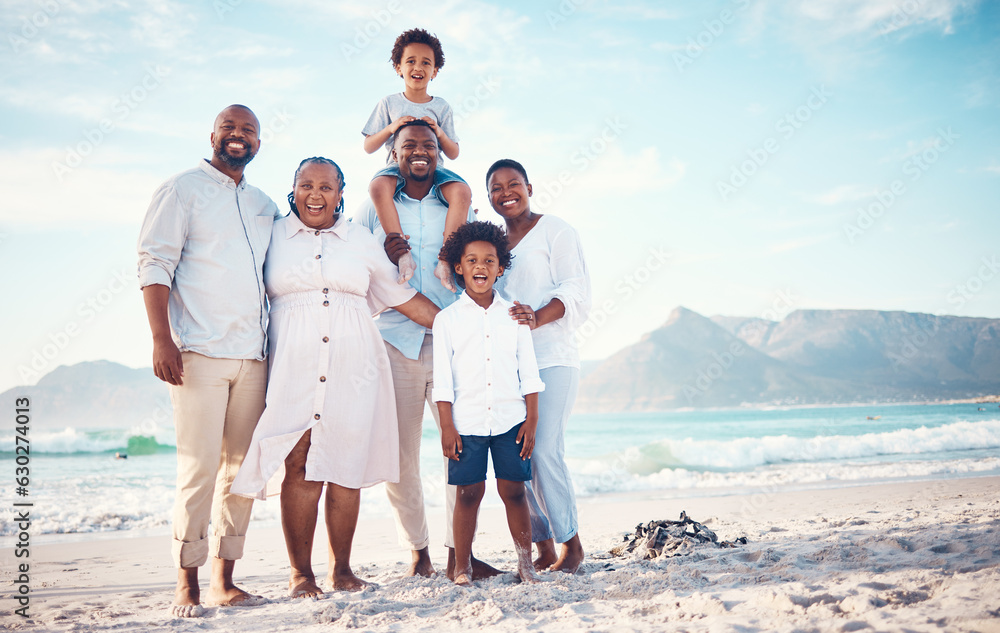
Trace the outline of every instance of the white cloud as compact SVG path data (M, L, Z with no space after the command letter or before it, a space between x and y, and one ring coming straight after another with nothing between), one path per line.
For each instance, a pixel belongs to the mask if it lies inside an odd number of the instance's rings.
M603 19L630 21L653 21L676 20L681 16L679 12L660 6L652 6L648 4L636 3L614 3L610 5L603 3L595 3L593 4L584 4L581 9L589 12Z
M810 247L823 242L841 237L839 233L827 233L818 235L802 237L771 245L768 248L768 253L773 254L782 253Z
M803 196L805 201L812 203L829 206L840 204L844 202L853 202L870 197L875 195L876 191L872 189L853 184L838 186L831 190L816 194Z
M52 166L66 158L59 150L0 151L0 199L5 200L0 212L0 223L9 226L58 226L62 228L77 226L91 226L102 223L133 223L141 220L153 192L164 178L140 173L122 173L129 166L149 162L138 155L117 155L109 148L105 148L101 158L109 167L88 164L86 160L61 179L56 174Z
M942 140L938 135L915 141L907 141L906 146L892 151L878 161L881 163L892 163L901 162L932 149L936 151L940 148Z
M947 35L953 32L952 22L955 17L975 6L977 0L800 0L795 11L814 25L821 27L828 37L834 39L861 34L884 35L919 26L939 29Z
M243 61L260 58L289 57L296 53L295 49L287 47L282 48L258 45L252 45L219 51L216 56L223 58L233 58Z

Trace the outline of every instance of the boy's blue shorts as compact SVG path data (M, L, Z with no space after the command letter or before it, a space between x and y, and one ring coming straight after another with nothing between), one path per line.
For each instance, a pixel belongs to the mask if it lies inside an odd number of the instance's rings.
M453 485L469 485L485 481L487 472L487 454L492 453L495 478L512 481L531 481L531 459L522 460L520 456L521 446L515 441L523 423L522 422L504 434L492 436L461 435L462 449L458 461L448 460L448 484Z
M468 183L453 171L438 166L436 170L433 182L435 194L438 199L443 205L448 206L448 202L444 197L441 191L441 187L446 184L453 182L457 182ZM396 182L395 195L398 195L405 185L405 181L401 175L398 163L394 162L377 172L372 179L382 176L392 176L396 178Z

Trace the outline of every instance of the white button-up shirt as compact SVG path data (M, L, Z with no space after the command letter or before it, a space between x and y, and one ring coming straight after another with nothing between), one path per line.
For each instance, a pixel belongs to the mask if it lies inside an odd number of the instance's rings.
M179 349L218 358L263 359L266 355L267 304L262 269L277 208L274 202L262 191L248 184L245 177L238 184L203 159L197 167L174 176L156 190L142 226L138 242L138 276L141 287L159 283L170 288L168 311L173 338Z
M509 316L508 309L513 305L495 293L490 307L484 310L463 291L458 301L438 313L433 325L433 367L434 383L432 398L434 402L451 401L454 426L460 435L486 436L503 434L526 419L525 395L544 391L544 385L540 379L533 349L531 332L527 325L520 325Z

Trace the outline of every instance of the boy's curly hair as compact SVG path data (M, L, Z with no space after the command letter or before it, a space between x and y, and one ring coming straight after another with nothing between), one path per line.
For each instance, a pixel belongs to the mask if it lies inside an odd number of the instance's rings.
M430 47L433 52L435 60L435 69L439 69L443 67L445 60L441 44L436 36L423 29L415 28L404 32L397 37L393 46L390 58L394 68L401 64L403 51L407 45L415 43L424 44Z
M461 226L448 238L441 250L440 257L452 267L461 262L465 247L470 243L478 241L489 242L497 249L498 263L505 271L511 269L513 257L510 251L507 235L503 229L495 224L483 221L475 221ZM455 275L456 280L464 289L464 281L459 275Z

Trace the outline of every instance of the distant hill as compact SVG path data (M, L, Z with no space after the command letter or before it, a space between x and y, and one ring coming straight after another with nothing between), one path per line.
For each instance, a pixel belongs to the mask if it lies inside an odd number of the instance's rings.
M27 396L31 399L32 418L35 428L58 429L69 427L80 428L96 428L141 426L147 419L170 424L173 418L167 386L154 376L150 368L134 369L109 361L92 361L69 366L60 366L40 379L37 385L17 387L0 393L0 406L6 411L14 410L14 399Z
M942 316L897 312L838 310L804 310L793 312L780 322L754 318L716 316L710 319L680 306L671 313L664 325L643 337L641 341L614 354L582 378L577 404L578 411L626 411L761 404L808 404L965 398L1000 392L1000 320Z
M641 411L704 407L918 401L969 398L1000 393L1000 319L973 318L859 310L798 310L778 322L758 318L719 316L708 318L680 306L672 311L662 326L603 361L584 362L576 410L583 412ZM106 360L56 368L31 387L19 387L0 394L0 406L10 412L16 397L31 397L34 423L46 429L138 426L151 419L169 425L172 417L167 387L147 369L132 369Z
M728 318L712 318L736 335L747 334L746 340L759 350L795 368L822 377L856 381L897 389L903 392L943 398L964 398L995 391L1000 387L1000 319L939 316L917 313L856 310L801 310L793 312L780 322L769 322L762 326L759 319L750 319L739 325Z

